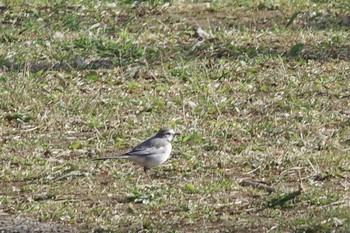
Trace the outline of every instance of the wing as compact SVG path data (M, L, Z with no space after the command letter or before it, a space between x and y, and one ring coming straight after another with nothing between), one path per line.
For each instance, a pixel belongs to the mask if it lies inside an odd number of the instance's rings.
M149 139L137 146L129 152L128 152L122 155L137 156L148 156L157 153L163 153L167 150L166 149L164 142L160 140L162 139L156 138L151 138Z

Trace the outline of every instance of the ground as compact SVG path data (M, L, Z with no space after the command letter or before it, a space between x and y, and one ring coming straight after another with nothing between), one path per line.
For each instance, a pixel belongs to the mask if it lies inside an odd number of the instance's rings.
M57 1L53 3L41 0L24 4L18 1L0 3L0 86L0 162L0 230L23 232L169 232L350 232L350 153L350 93L349 89L350 31L350 9L347 1L196 1L85 1ZM125 152L164 127L172 128L182 134L173 143L172 159L150 171L152 181L148 180L139 167L127 161L92 161L97 157Z

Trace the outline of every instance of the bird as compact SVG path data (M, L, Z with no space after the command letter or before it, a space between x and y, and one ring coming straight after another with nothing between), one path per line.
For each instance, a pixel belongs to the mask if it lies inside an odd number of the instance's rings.
M122 159L126 159L132 161L137 164L143 167L145 173L149 180L151 179L147 172L148 170L161 164L168 160L172 151L172 147L171 143L175 137L180 134L171 129L160 129L155 136L150 138L138 145L128 152L120 155L115 156L111 156L96 158L94 160Z

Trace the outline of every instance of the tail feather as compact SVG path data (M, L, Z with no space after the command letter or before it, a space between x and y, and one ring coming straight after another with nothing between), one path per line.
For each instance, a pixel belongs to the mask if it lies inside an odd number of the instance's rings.
M124 159L129 157L126 155L120 155L118 156L114 156L102 157L93 159L94 161L97 160L101 160L116 159Z

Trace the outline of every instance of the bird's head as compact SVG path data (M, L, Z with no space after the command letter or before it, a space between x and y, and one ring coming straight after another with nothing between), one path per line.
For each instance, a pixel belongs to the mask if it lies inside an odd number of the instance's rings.
M167 139L170 143L173 140L176 135L179 135L179 133L176 133L174 130L170 129L161 129L156 135L156 137L163 138Z

